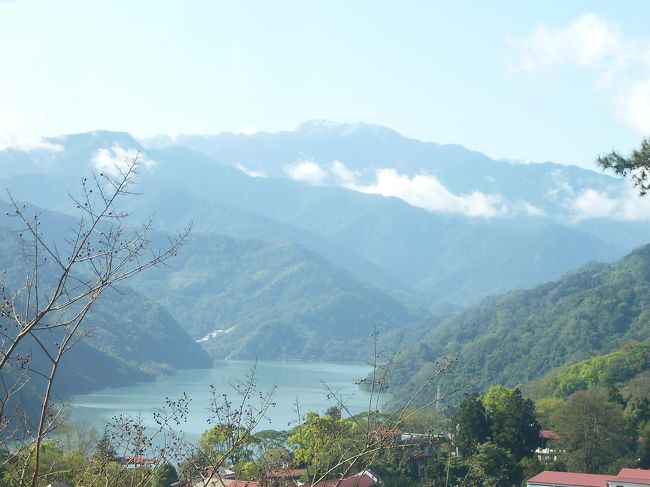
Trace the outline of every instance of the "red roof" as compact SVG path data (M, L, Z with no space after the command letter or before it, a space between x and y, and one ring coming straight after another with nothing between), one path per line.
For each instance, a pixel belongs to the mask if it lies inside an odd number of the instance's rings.
M259 483L254 481L236 480L229 480L231 481L226 481L227 483L227 487L260 487Z
M555 485L577 487L608 487L608 481L616 477L609 475L603 475L567 472L544 471L528 480L528 485L533 484Z
M312 487L371 487L378 483L377 479L371 473L364 471L354 476L343 479L337 479L322 481L312 485Z
M272 478L298 478L302 476L305 471L305 468L282 468L280 469L273 469L268 472L267 477Z
M638 483L650 485L650 470L646 470L627 468L622 468L618 475L612 479L616 481Z
M551 440L557 440L561 437L555 432L551 430L542 429L539 434L540 437L544 439Z

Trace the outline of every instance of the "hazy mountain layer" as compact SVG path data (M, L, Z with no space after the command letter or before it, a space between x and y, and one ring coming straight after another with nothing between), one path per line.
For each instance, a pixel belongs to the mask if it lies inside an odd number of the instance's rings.
M173 144L197 150L217 160L246 170L252 174L299 179L320 184L360 187L367 191L388 190L391 182L395 185L411 182L418 176L420 183L430 182L429 191L436 193L437 200L430 198L414 187L402 193L420 197L424 206L438 206L440 210L464 214L475 213L487 215L490 207L498 217L524 215L556 218L569 215L578 210L574 203L586 190L620 192L625 184L617 179L580 168L550 163L538 164L524 164L493 160L483 154L458 145L445 145L411 139L385 127L361 123L337 123L320 120L306 121L294 130L276 133L197 135L179 136L172 140L158 139L157 146ZM390 168L394 173L384 172Z
M488 219L457 216L443 212L430 212L410 205L399 199L367 194L342 188L315 186L287 179L252 177L237 169L219 164L209 157L187 149L171 147L143 151L139 190L146 195L130 205L140 220L153 211L166 230L193 219L198 232L217 232L272 241L287 240L303 245L350 272L356 279L383 289L394 289L407 294L413 288L435 302L471 303L487 295L532 285L559 277L564 271L591 260L612 260L623 255L623 248L589 234L588 229L559 228L551 219L535 215ZM21 198L31 199L50 208L70 211L63 188L71 188L70 174L86 174L91 169L108 170L114 158L134 157L141 146L125 133L95 132L52 139L62 150L52 153L36 152L24 171L38 172L42 175L20 175L15 167L7 173L14 175L2 182ZM420 147L426 153L433 146L393 135L385 138L382 130L361 126L347 134L346 130L322 129L329 133L322 147L345 152L358 134L365 133L365 141L353 155L369 149L370 141L378 137L386 144L397 144L396 148ZM461 175L477 158L483 161L473 169L479 172L486 167L515 169L512 177L529 174L537 181L544 181L535 171L545 171L542 166L524 169L519 166L491 160L479 154L458 147L441 152L437 164ZM577 171L574 184L580 180L619 184L618 180L569 167L570 174ZM296 132L266 135L273 141L316 137L322 131L315 126L313 135ZM16 152L4 151L0 153L0 165L10 164L18 157ZM236 138L255 146L254 138ZM609 235L606 224L598 233Z

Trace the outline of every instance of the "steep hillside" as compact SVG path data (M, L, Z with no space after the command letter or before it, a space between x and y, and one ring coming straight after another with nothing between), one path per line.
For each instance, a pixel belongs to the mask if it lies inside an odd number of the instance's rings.
M635 251L619 262L610 265L590 264L566 275L559 280L527 291L514 292L485 301L426 329L421 327L411 331L420 335L421 343L405 352L400 366L394 372L394 382L405 391L413 390L416 383L432 370L431 362L442 355L458 357L458 363L443 381L447 389L469 383L469 389L484 390L489 384L500 383L511 386L524 383L542 376L554 368L623 346L628 340L644 340L650 338L650 311L647 306L650 289L650 245Z
M108 288L91 309L82 326L89 335L76 345L64 357L61 372L55 384L55 391L63 397L95 388L128 384L154 377L162 373L173 373L176 369L206 367L211 365L211 360L207 353L186 334L172 316L159 306L127 286ZM9 290L20 289L24 278L24 269L20 251L20 243L16 232L5 227L0 227L0 268L2 272L2 284ZM17 352L31 355L33 371L44 373L49 369L49 363L39 347L28 338ZM41 293L48 293L45 289L53 283L57 273L53 265L45 261L40 269ZM38 336L47 343L55 344L60 338L56 330ZM69 226L70 218L59 215L60 221ZM35 384L39 381L37 373L32 380Z
M353 343L365 345L374 329L383 330L402 327L413 322L418 315L390 296L375 288L358 282L349 274L316 254L293 243L238 239L212 234L196 234L169 269L156 269L138 276L135 281L142 292L163 304L183 325L195 339L204 339L200 342L216 357L266 359L317 359L360 360L360 356L350 355L350 347Z

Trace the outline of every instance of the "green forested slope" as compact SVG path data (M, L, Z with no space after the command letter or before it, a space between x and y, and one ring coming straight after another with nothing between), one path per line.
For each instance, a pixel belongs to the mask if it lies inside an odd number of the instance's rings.
M483 390L491 384L500 383L511 386L525 383L542 376L554 368L621 347L629 340L643 340L650 337L650 245L635 251L619 262L610 265L590 264L566 275L558 281L539 286L531 290L514 292L485 301L426 329L423 325L412 331L421 335L421 343L403 353L403 360L394 373L393 383L409 392L432 369L431 362L442 355L458 356L458 364L442 379L446 388L465 386L465 388Z
M351 340L358 344L367 344L374 329L383 330L405 326L416 319L416 315L402 303L376 288L356 281L350 274L305 248L289 242L266 242L249 239L237 239L215 234L196 234L169 269L155 269L139 276L135 281L144 294L158 300L179 320L196 340L216 330L230 330L201 342L217 357L275 359L334 359L361 360L366 357L354 354Z
M631 342L616 350L568 365L552 371L543 377L532 382L526 386L527 392L535 397L553 396L558 397L567 397L577 391L597 387L610 388L623 386L631 380L640 375L650 371L650 342Z

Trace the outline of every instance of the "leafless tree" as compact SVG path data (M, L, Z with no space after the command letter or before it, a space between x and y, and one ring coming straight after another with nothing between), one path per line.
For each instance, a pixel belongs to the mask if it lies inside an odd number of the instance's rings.
M155 249L151 241L152 219L135 228L129 227L126 222L128 215L119 210L119 201L132 194L138 167L138 156L130 160L116 161L112 169L82 178L80 194L70 197L79 213L75 226L61 240L45 233L41 227L41 215L9 195L10 209L6 214L13 219L18 241L17 249L24 265L24 276L21 283L6 282L2 289L4 295L0 307L0 448L13 453L3 462L12 461L12 455L22 454L26 465L16 484L36 486L40 477L39 462L43 440L53 431L61 414L54 401L54 384L63 358L89 331L81 326L96 301L105 290L152 266L161 265L176 254L190 234L189 226L173 236L163 248ZM25 388L37 393L37 421L32 425L16 399ZM37 368L33 360L32 349L45 356L46 368ZM34 386L39 376L39 387Z

